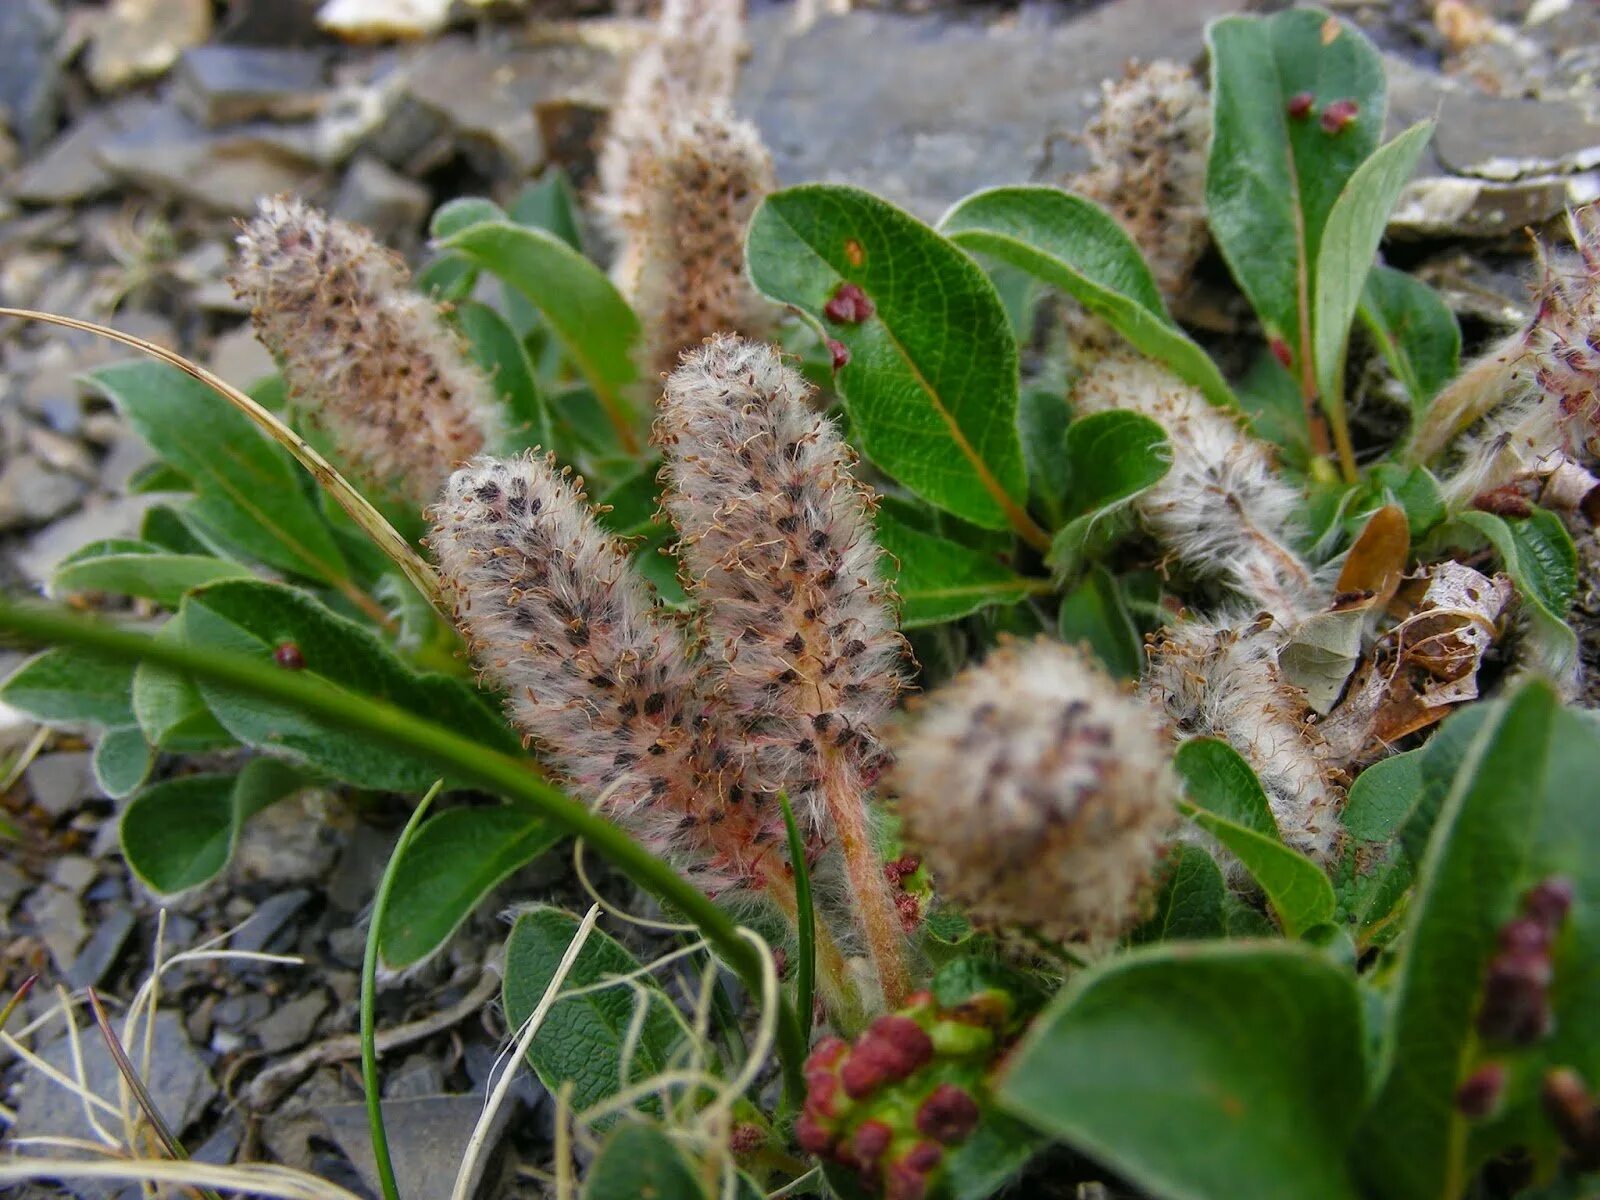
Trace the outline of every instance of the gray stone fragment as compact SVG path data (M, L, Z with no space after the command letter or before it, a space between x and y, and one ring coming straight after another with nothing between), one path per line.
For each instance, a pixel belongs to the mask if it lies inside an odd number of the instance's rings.
M16 566L27 579L42 585L64 557L89 542L110 538L136 536L144 511L168 498L156 495L130 495L102 501L90 500L80 512L53 522L32 536L15 555Z
M7 123L26 151L43 143L53 133L57 115L61 70L56 47L64 26L60 14L52 0L5 0L0 5L0 105Z
M0 856L0 912L8 911L17 900L31 885L31 881L16 865L5 858Z
M442 1067L436 1058L423 1053L411 1057L387 1073L382 1089L384 1100L412 1099L438 1095L444 1091L444 1077Z
M485 1098L475 1095L446 1095L382 1102L383 1116L402 1200L449 1200L463 1150L482 1111ZM332 1105L320 1110L329 1133L369 1186L376 1192L379 1186L364 1103ZM475 1195L512 1111L510 1104L500 1107L479 1161L479 1172L467 1194Z
M205 1141L190 1153L190 1158L195 1161L221 1165L232 1164L243 1140L244 1128L242 1119L237 1114L228 1114Z
M323 56L314 50L210 44L190 49L183 54L174 73L174 92L178 105L191 117L207 127L252 119L297 120L315 116L325 101Z
M98 874L98 865L90 858L80 855L68 854L57 857L51 868L51 881L76 896L81 897Z
M370 229L381 243L403 249L416 243L433 206L431 193L425 186L395 172L374 154L360 154L351 162L332 207L333 215Z
M71 510L89 492L88 484L77 476L53 469L33 456L14 458L0 469L0 531L31 527L43 524Z
M172 1012L160 1012L155 1019L149 1072L144 1081L158 1110L179 1136L196 1120L217 1091L207 1068L184 1035L179 1019ZM17 1136L52 1135L94 1139L95 1135L86 1121L81 1100L43 1076L25 1073L16 1091L21 1094L14 1131ZM92 1028L80 1027L79 1039L87 1085L95 1094L116 1101L119 1075L100 1035ZM69 1077L76 1075L70 1040L65 1035L36 1050L43 1060ZM113 1015L112 1020L119 1037L126 1035L120 1017ZM142 1050L142 1026L136 1032Z
M217 338L213 343L208 358L212 370L235 386L247 388L276 371L277 367L271 355L255 336L252 324L245 322Z
M243 1034L253 1033L257 1024L265 1019L272 1011L272 1001L264 994L254 991L226 997L217 1004L213 1012L214 1021L218 1026Z
M73 811L84 801L98 794L92 767L92 754L88 751L62 751L37 756L24 773L32 802L52 818L58 819Z
M135 918L129 909L118 907L106 912L95 922L93 932L66 974L66 983L72 990L99 985L118 957L135 925Z
M91 37L85 64L90 79L100 91L112 91L135 81L160 76L170 68L184 49L204 43L211 33L212 17L210 0L113 0L101 15Z
M256 1024L252 1031L259 1040L261 1049L269 1055L278 1055L299 1047L310 1039L318 1021L329 1006L329 999L326 993L318 989L274 1009Z
M311 897L310 890L297 888L273 894L263 901L234 934L229 943L230 949L250 953L268 951L282 929L304 906Z
M954 201L981 187L1055 177L1082 164L1082 153L1070 143L1099 105L1098 81L1118 74L1127 58L1192 60L1203 50L1203 28L1209 19L1238 7L1229 0L1121 0L1063 20L1051 10L1026 8L1004 22L863 10L823 17L805 32L794 32L792 11L779 5L751 15L749 33L753 54L742 70L736 110L758 124L774 156L778 177L785 183L820 181L852 183L872 190L928 219L936 219Z
M22 903L21 911L30 924L34 933L50 952L58 970L68 971L88 933L80 901L70 892L53 884L46 883L35 889Z

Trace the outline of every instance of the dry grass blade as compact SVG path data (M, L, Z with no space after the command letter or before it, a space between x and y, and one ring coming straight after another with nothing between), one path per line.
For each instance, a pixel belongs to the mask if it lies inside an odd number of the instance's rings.
M38 974L28 976L10 999L0 1011L0 1030L3 1030L12 1015L29 993L37 981Z
M141 1110L166 1151L174 1160L187 1161L188 1155L167 1124L115 1033L95 989L88 988L87 995L95 1020L103 1036L113 1060ZM198 1191L208 1200L221 1200L211 1188L201 1187Z
M34 310L0 307L0 315L32 320L99 335L133 348L175 367L208 386L252 420L261 430L288 450L298 460L442 616L448 622L453 614L434 570L352 484L298 434L252 398L203 367L158 344L91 322Z

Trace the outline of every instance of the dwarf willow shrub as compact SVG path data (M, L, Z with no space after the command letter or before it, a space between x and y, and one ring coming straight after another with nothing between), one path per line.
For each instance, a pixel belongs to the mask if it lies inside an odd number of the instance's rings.
M159 495L137 536L82 547L57 569L53 595L134 598L159 626L142 638L14 607L0 622L57 644L19 668L0 695L50 725L99 727L95 761L133 871L159 894L214 880L253 813L305 787L341 785L416 796L442 778L447 796L403 847L376 937L388 967L421 962L513 871L575 833L693 925L759 1000L747 1044L712 975L685 1009L612 937L592 935L526 1057L596 1144L587 1196L765 1195L816 1169L838 1195L988 1197L1055 1141L1084 1155L1072 1169L1172 1200L1578 1196L1599 1166L1600 730L1574 693L1575 525L1595 491L1600 219L1574 214L1575 257L1550 260L1533 321L1463 372L1454 317L1429 287L1375 261L1387 218L1430 133L1426 121L1385 143L1382 60L1357 30L1318 9L1222 18L1209 27L1210 86L1165 63L1110 85L1080 190L1002 186L962 200L934 227L853 186L771 187L765 151L730 111L737 5L673 0L633 76L605 157L603 210L623 248L610 277L587 256L572 192L553 175L502 207L458 199L434 215L434 255L414 282L367 238L293 202L270 202L247 235L238 279L285 371L231 406L172 365L125 363L89 375L160 457L134 486ZM1257 317L1253 366L1230 378L1168 309L1209 240ZM505 1008L518 1021L535 1010L579 923L539 904L518 915L506 946ZM1351 428L1353 403L1400 406L1412 430L1391 445ZM1353 350L1387 366L1389 397L1347 397ZM889 713L913 665L914 646L927 702ZM1020 375L1019 330L1042 330L1039 370ZM775 1045L786 1094L756 1087ZM236 772L190 774L183 756L204 752Z

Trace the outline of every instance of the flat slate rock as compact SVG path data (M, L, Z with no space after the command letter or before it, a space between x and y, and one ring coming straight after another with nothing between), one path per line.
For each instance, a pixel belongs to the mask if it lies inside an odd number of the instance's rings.
M450 1200L463 1151L486 1103L482 1094L465 1094L382 1101L382 1111L401 1200ZM329 1133L375 1194L379 1187L365 1104L361 1103L330 1105L319 1110ZM510 1103L501 1106L479 1161L479 1173L467 1195L475 1194L501 1134L517 1106Z

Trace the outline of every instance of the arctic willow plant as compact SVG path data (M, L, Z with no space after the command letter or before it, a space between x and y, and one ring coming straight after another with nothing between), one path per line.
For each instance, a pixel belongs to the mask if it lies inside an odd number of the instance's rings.
M1600 1029L1593 966L1600 958L1600 730L1582 707L1579 634L1566 622L1595 500L1600 221L1589 211L1546 233L1528 318L1462 372L1455 317L1431 289L1376 260L1388 215L1429 135L1423 124L1385 144L1382 58L1352 26L1317 9L1223 18L1209 27L1209 78L1153 62L1110 84L1070 187L1001 187L961 200L935 228L858 188L774 186L758 137L729 111L742 29L728 0L667 0L656 38L631 64L605 149L599 210L618 245L609 274L587 258L570 188L550 176L501 206L466 197L441 208L417 283L368 237L290 199L269 201L245 233L237 278L283 371L249 396L170 366L119 365L91 375L162 459L135 486L157 494L137 536L84 546L54 573L54 595L156 616L153 637L13 607L3 623L56 644L6 681L4 700L54 725L100 727L94 758L134 871L157 892L183 891L220 875L241 825L264 805L314 786L416 795L441 778L444 798L404 843L374 937L387 967L421 962L515 870L572 833L695 931L648 967L610 936L545 903L519 910L505 949L504 1009L514 1024L540 1013L524 1061L571 1104L595 1200L826 1191L904 1200L995 1195L1048 1143L1054 1185L1101 1181L1165 1200L1420 1200L1587 1195L1600 1164ZM1223 266L1256 316L1232 378L1175 319L1193 288L1224 285ZM701 970L687 1000L651 972L694 957ZM717 962L739 974L747 1008L723 1003ZM775 1047L785 1097L761 1085Z

